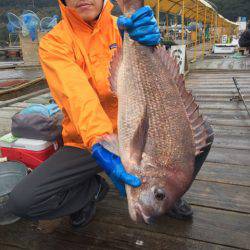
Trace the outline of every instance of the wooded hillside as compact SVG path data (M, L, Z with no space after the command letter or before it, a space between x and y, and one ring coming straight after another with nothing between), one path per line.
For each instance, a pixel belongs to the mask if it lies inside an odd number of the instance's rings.
M45 10L51 13L51 11L55 11L55 9L58 5L57 0L21 0L23 1L17 0L1 0L0 3L0 17L1 19L3 14L3 10L14 9L17 11L20 11L20 9L30 9L38 11L40 11L42 14ZM250 18L250 0L210 0L210 2L212 2L217 6L220 13L221 14L227 18L233 21L236 21L237 16L247 16L249 20Z
M250 18L250 0L209 0L214 3L218 8L219 13L230 20L235 21L237 20L237 17L242 16L246 16L249 20Z
M58 6L58 0L0 0L0 42L6 39L7 33L6 25L7 23L6 13L9 11L14 13L18 15L21 14L22 10L28 9L33 11L37 13L40 18L47 16L51 16L55 14L60 15L60 12ZM209 0L216 5L220 14L233 21L236 21L238 16L245 16L250 20L250 0Z

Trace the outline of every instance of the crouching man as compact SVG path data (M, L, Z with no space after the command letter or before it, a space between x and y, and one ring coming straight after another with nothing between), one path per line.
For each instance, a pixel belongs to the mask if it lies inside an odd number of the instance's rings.
M19 183L11 193L8 207L15 215L32 220L47 220L69 215L73 226L87 225L95 215L96 203L104 198L109 188L107 183L98 173L104 170L122 194L125 195L124 184L130 185L136 188L141 184L140 179L126 172L119 159L113 157L111 153L100 146L96 147L98 137L117 132L117 99L110 91L108 79L110 62L115 51L122 46L122 39L121 34L129 22L130 27L127 31L134 40L146 46L154 46L160 43L160 33L151 8L147 6L143 7L133 14L133 24L131 27L131 20L121 17L117 19L111 15L112 4L106 0L63 0L58 2L62 13L62 21L42 39L39 51L42 67L49 85L52 96L64 114L62 137L63 136L64 146ZM181 198L169 214L177 218L186 219L192 217L192 211L189 205ZM209 147L196 160L197 172L206 158Z

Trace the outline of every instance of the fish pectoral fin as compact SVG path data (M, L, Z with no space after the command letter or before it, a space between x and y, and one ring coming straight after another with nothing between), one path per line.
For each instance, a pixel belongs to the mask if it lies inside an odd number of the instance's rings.
M130 159L133 159L134 163L135 161L137 165L139 165L142 159L142 155L144 151L145 146L147 137L147 133L149 125L148 123L147 108L145 107L143 114L139 123L136 129L133 137L130 144Z
M116 94L117 92L117 85L118 71L121 64L122 58L122 49L120 48L118 48L116 52L114 54L111 61L109 70L110 74L109 78L108 78L109 80L111 91Z
M120 156L119 149L119 145L118 138L116 134L108 134L110 135L105 135L100 138L99 139L99 143L106 149L112 153L118 156Z

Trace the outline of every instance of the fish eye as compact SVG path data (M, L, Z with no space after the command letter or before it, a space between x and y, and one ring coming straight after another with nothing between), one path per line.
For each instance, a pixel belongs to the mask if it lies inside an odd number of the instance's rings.
M166 195L165 194L164 190L160 189L161 188L156 188L154 191L154 195L156 199L156 200L160 201L164 200Z

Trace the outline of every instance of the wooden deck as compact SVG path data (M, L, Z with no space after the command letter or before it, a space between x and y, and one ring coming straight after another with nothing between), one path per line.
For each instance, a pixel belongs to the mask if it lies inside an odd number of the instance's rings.
M203 113L207 115L213 126L215 133L215 140L209 156L197 178L186 195L187 200L191 203L194 211L194 217L192 221L180 221L163 216L153 225L135 224L129 219L126 200L120 199L116 191L112 189L105 200L98 205L97 215L94 220L88 227L74 231L65 219L53 234L42 234L37 228L37 223L22 220L12 225L0 227L0 249L97 249L221 249L250 249L250 120L242 104L229 101L237 93L233 84L232 75L237 78L245 94L247 102L250 108L250 71L236 72L207 70L207 72L194 71L187 77L187 85L194 93ZM47 93L24 102L17 103L0 109L0 135L9 131L10 119L13 114L31 102L46 103L50 97Z
M225 54L221 55L215 54L209 54L206 56L206 60L204 60L198 59L197 63L191 65L191 69L203 71L205 71L208 69L212 70L216 70L233 71L250 71L250 60L249 56L239 57L236 56L231 54Z

